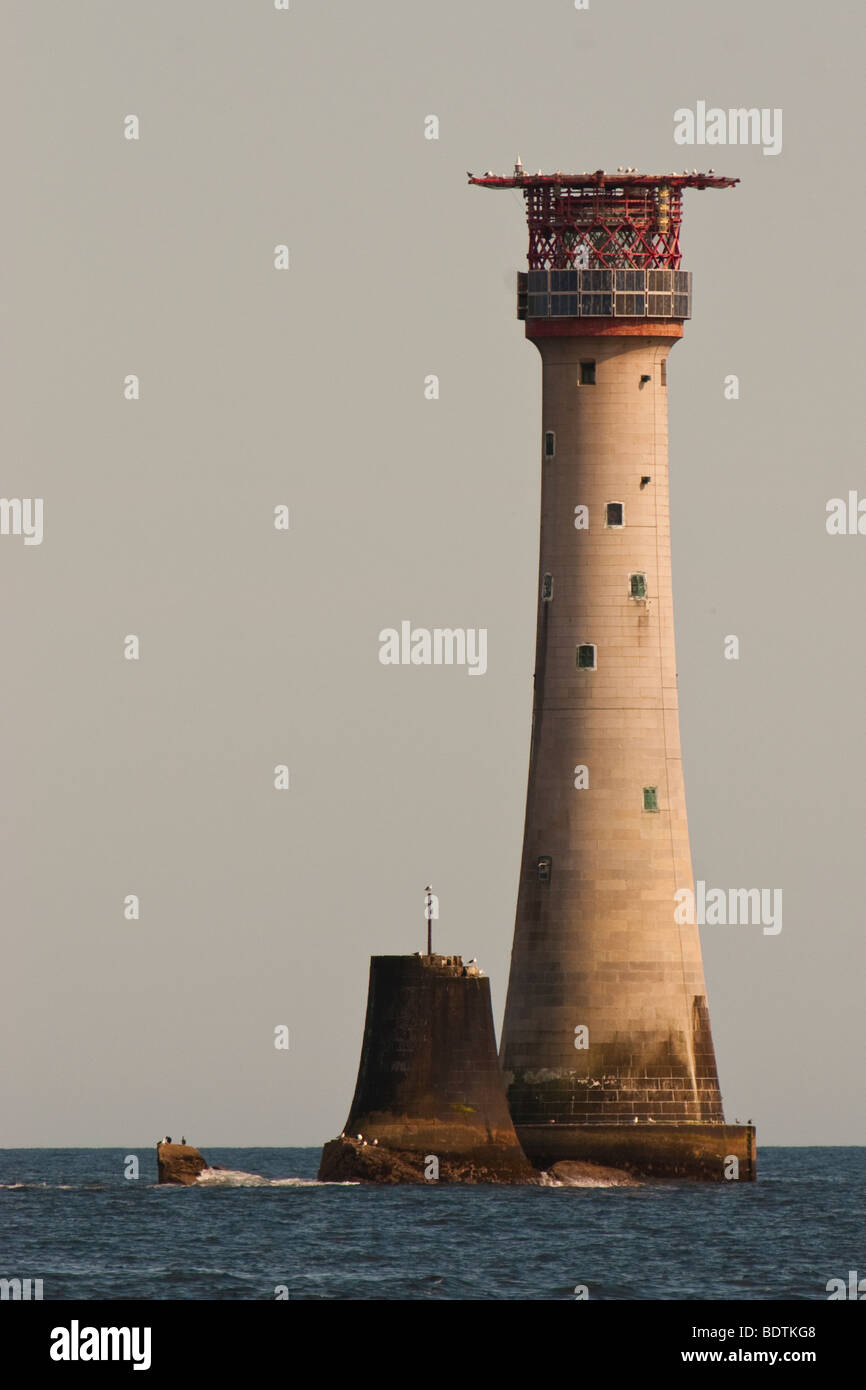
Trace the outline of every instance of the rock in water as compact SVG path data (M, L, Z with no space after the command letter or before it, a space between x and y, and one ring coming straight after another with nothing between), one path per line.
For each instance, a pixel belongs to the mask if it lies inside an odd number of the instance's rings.
M169 1143L158 1143L157 1148L158 1182L162 1184L187 1185L194 1185L200 1172L209 1166L203 1155L194 1146Z
M375 1183L385 1185L408 1183L426 1183L431 1185L499 1183L528 1185L541 1184L541 1177L532 1170L521 1153L506 1154L499 1148L479 1146L474 1151L438 1158L436 1168L431 1167L429 1157L416 1151L391 1149L381 1144L375 1147L349 1139L334 1139L324 1145L318 1176L318 1181Z

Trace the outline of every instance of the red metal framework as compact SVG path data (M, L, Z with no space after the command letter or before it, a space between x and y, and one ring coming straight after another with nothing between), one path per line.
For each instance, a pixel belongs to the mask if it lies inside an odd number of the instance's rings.
M486 187L522 189L526 201L529 230L528 262L530 270L567 269L680 269L681 262L679 236L682 219L682 193L684 188L731 187L740 180L699 173L652 176L633 173L610 175L601 171L580 175L526 175L519 163L512 176L468 176L471 183Z

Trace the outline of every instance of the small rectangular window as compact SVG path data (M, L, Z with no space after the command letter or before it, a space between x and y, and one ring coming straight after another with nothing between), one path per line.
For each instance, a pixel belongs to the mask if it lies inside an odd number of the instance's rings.
M551 878L552 866L552 860L550 856L543 856L538 858L537 863L537 878L540 883L549 883Z
M667 361L663 360L660 365L661 383L663 387L667 387Z
M631 598L642 599L646 598L646 575L643 573L634 573L629 576L629 590Z
M545 431L545 444L544 449L546 458L553 458L555 454L555 433L552 431Z
M645 811L654 812L658 812L658 801L657 788L653 786L643 788L643 805Z
M594 360L580 361L580 385L596 385L596 363Z
M592 644L582 644L577 647L576 665L580 669L596 669L596 646Z
M551 601L553 596L553 576L548 573L543 576L542 591L542 601Z
M606 508L606 525L609 527L622 527L624 524L624 511L623 504L618 502L608 502Z

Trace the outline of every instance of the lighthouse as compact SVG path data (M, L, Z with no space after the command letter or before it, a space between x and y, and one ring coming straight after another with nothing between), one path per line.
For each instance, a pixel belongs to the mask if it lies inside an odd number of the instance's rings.
M521 1145L537 1167L567 1158L617 1163L649 1173L718 1179L755 1176L755 1129L724 1124L697 925L677 920L677 894L693 885L680 747L670 551L667 408L669 355L692 312L692 275L681 266L680 236L685 189L729 189L739 180L701 173L645 175L633 171L527 175L519 161L511 175L468 176L473 185L522 191L529 228L528 268L517 276L517 315L542 358L541 511L534 694L523 847L511 965L500 1052L511 1113Z

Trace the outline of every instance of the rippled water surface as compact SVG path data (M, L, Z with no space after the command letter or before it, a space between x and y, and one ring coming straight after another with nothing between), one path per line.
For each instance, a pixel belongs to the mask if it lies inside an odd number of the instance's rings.
M827 1280L866 1266L866 1148L766 1148L759 1150L759 1180L753 1184L677 1184L631 1188L372 1187L315 1183L320 1149L264 1149L207 1149L208 1162L228 1171L211 1173L195 1188L157 1187L154 1150L139 1151L141 1177L125 1179L123 1150L0 1150L0 1277L42 1278L45 1299L274 1299L277 1286L286 1286L291 1299L569 1300L581 1283L598 1299L826 1299Z

